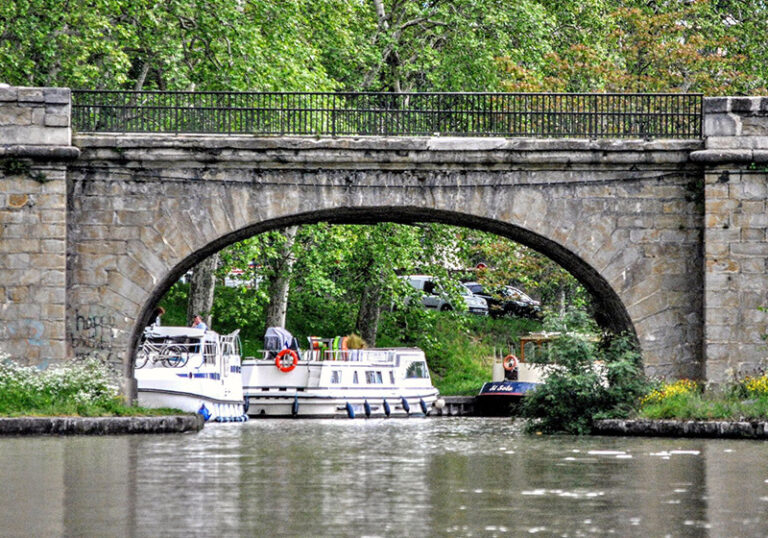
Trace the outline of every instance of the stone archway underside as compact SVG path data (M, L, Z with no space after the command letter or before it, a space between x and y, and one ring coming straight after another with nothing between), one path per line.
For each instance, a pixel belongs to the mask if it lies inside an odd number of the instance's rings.
M122 365L129 378L131 347L152 304L194 263L224 246L264 230L304 222L438 221L486 230L503 235L542 252L569 270L600 300L609 325L634 328L642 349L647 372L654 375L695 377L701 373L702 331L702 218L694 187L703 175L686 157L697 142L536 141L489 139L334 139L166 136L83 136L74 141L83 153L68 171L68 340L75 355L97 355Z

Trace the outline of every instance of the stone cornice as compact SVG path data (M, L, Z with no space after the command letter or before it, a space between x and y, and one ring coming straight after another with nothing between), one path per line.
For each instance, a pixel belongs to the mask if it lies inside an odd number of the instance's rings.
M77 159L80 155L80 149L74 146L24 145L0 145L0 159L14 158L53 161L69 161Z

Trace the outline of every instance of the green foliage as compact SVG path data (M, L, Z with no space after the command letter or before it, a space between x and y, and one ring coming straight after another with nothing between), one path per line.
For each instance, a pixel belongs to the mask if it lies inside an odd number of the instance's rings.
M768 86L768 53L763 41L768 29L766 3L743 0L700 0L693 2L660 2L605 0L520 1L468 0L405 2L398 0L351 1L347 0L253 0L234 2L230 0L87 0L75 3L50 0L16 0L0 2L0 80L11 84L100 89L221 90L320 90L445 91L555 90L576 91L702 91L710 93L760 93Z
M341 335L347 335L353 332L357 305L343 300L334 300L330 298L306 293L296 293L290 302L286 318L286 326L305 348L307 344L307 337L312 336L327 337Z
M765 58L765 48L756 45L754 31L766 30L766 7L764 2L723 2L712 0L700 0L689 2L597 1L601 8L588 15L584 9L586 1L565 2L553 15L562 22L570 21L574 28L583 27L586 32L554 35L553 50L539 65L531 66L501 59L499 66L509 74L504 86L510 91L623 92L701 92L711 95L728 95L766 90L766 68L754 58Z
M95 361L91 361L41 370L31 367L24 367L0 357L0 416L115 416L128 415L169 414L170 410L149 410L125 405L118 393L117 377L107 367Z
M163 298L159 305L163 307L166 311L161 320L162 325L175 326L187 326L187 317L186 313L189 290L189 283L176 282Z
M545 323L545 330L561 332L560 336L548 343L547 353L533 358L531 362L547 365L547 374L544 382L524 398L521 411L529 420L527 429L551 433L560 432L576 434L589 434L593 420L600 418L626 416L636 407L640 396L647 391L647 383L644 377L639 353L633 340L629 335L606 335L602 342L586 333L573 332L573 328L583 328L586 321L583 314L563 318L550 318Z

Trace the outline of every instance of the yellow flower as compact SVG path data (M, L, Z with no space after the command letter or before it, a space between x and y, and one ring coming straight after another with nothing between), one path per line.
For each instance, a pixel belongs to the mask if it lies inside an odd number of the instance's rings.
M744 386L749 394L755 396L768 395L768 374L765 374L760 377L746 377L744 380Z
M698 382L688 379L682 379L674 382L665 384L660 388L652 391L641 399L641 405L660 403L667 399L680 395L692 393L698 390Z

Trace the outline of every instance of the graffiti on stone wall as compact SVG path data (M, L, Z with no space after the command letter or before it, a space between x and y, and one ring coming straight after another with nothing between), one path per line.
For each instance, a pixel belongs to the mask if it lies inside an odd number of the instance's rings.
M70 342L76 357L80 359L91 358L97 358L102 361L113 363L118 359L115 347L115 342L122 331L116 324L116 319L113 313L104 308L92 307L86 310L76 309L74 317L70 322Z
M40 320L34 320L22 319L9 322L7 326L7 337L10 339L24 339L28 345L37 347L45 345L47 343L44 338L45 326Z

